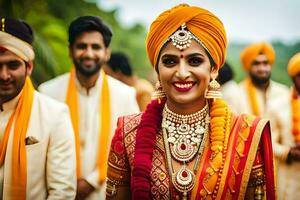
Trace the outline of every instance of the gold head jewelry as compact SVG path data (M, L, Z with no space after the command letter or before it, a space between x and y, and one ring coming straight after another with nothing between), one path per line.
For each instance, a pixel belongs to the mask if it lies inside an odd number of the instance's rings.
M160 81L157 81L156 86L155 84L155 89L152 95L151 99L154 100L158 100L159 105L161 103L161 99L166 97L166 95L162 88L161 83L160 85Z
M191 32L189 32L186 28L186 27L185 23L181 25L180 29L175 32L174 33L174 34L170 36L170 38L172 42L173 45L180 50L184 50L185 48L189 47L193 38Z
M208 52L209 52L208 48L204 45L202 41L198 38L191 32L188 29L185 23L183 23L178 30L171 35L165 42L164 44L165 44L169 41L171 41L174 46L180 50L183 50L189 47L192 41L193 40L194 40L199 44Z
M221 89L220 89L221 87L219 83L215 80L218 74L217 71L216 73L212 73L211 76L212 80L210 82L208 86L208 88L205 94L205 98L208 99L221 99L222 97Z

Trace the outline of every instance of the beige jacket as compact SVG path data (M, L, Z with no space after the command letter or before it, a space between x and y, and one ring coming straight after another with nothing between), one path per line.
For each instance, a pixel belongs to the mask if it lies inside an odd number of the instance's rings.
M286 164L286 159L291 146L295 145L294 139L291 130L292 120L290 99L290 95L283 99L279 100L273 104L270 110L270 116L269 116L272 121L277 122L272 128L273 147L276 158L277 170L277 181L278 195L278 199L283 200L298 200L300 196L300 162L293 162L290 164Z
M71 124L68 108L63 104L41 94L35 91L32 110L26 137L35 142L34 144L27 143L26 147L27 165L27 183L26 200L60 199L69 200L74 199L76 192L76 179L74 134ZM12 185L11 179L12 170L12 140L13 132L10 133L4 165L0 168L1 195L1 199L10 200ZM3 105L3 112L0 113L0 135L3 135L9 117L15 108L19 97L16 98Z

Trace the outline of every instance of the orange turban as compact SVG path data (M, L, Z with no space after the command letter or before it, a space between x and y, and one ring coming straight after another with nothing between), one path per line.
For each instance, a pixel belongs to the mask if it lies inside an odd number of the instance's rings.
M288 64L288 72L289 76L293 77L299 73L300 71L300 52L296 54L290 59L290 60Z
M271 65L274 63L275 57L275 52L273 48L270 44L264 42L260 43L250 45L243 50L240 57L244 68L247 72L250 68L252 63L260 53L264 54L268 58L269 62Z
M225 30L223 24L215 15L208 11L204 9L197 7L192 7L186 4L181 4L160 14L151 25L146 41L146 45L148 56L152 65L155 66L158 59L159 54L161 50L162 46L166 41L181 25L185 23L188 30L194 34L203 44L208 51L215 63L218 68L223 65L225 61L227 44L227 40Z

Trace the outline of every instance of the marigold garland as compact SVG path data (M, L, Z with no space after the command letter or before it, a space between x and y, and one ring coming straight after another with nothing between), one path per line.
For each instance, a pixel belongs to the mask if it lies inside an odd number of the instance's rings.
M292 133L294 137L295 142L300 142L300 107L300 98L297 97L299 97L296 90L292 86L291 93L291 102L292 126Z

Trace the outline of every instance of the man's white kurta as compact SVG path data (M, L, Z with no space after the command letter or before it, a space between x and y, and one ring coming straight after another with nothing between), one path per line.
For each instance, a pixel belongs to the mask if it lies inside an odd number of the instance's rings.
M79 104L79 127L81 150L81 175L92 185L96 188L96 191L91 194L88 199L93 200L105 199L105 185L99 185L98 181L99 173L96 164L97 152L98 154L99 129L101 125L99 117L101 116L99 105L102 85L102 78L100 75L94 87L93 87L88 91L80 85L79 81L75 78ZM139 112L138 105L136 101L136 96L135 89L126 85L115 79L107 75L110 95L111 117L111 123L110 140L112 139L116 126L118 117ZM67 91L70 74L68 73L42 84L39 88L40 91L60 101L65 102ZM109 152L109 147L107 153Z

